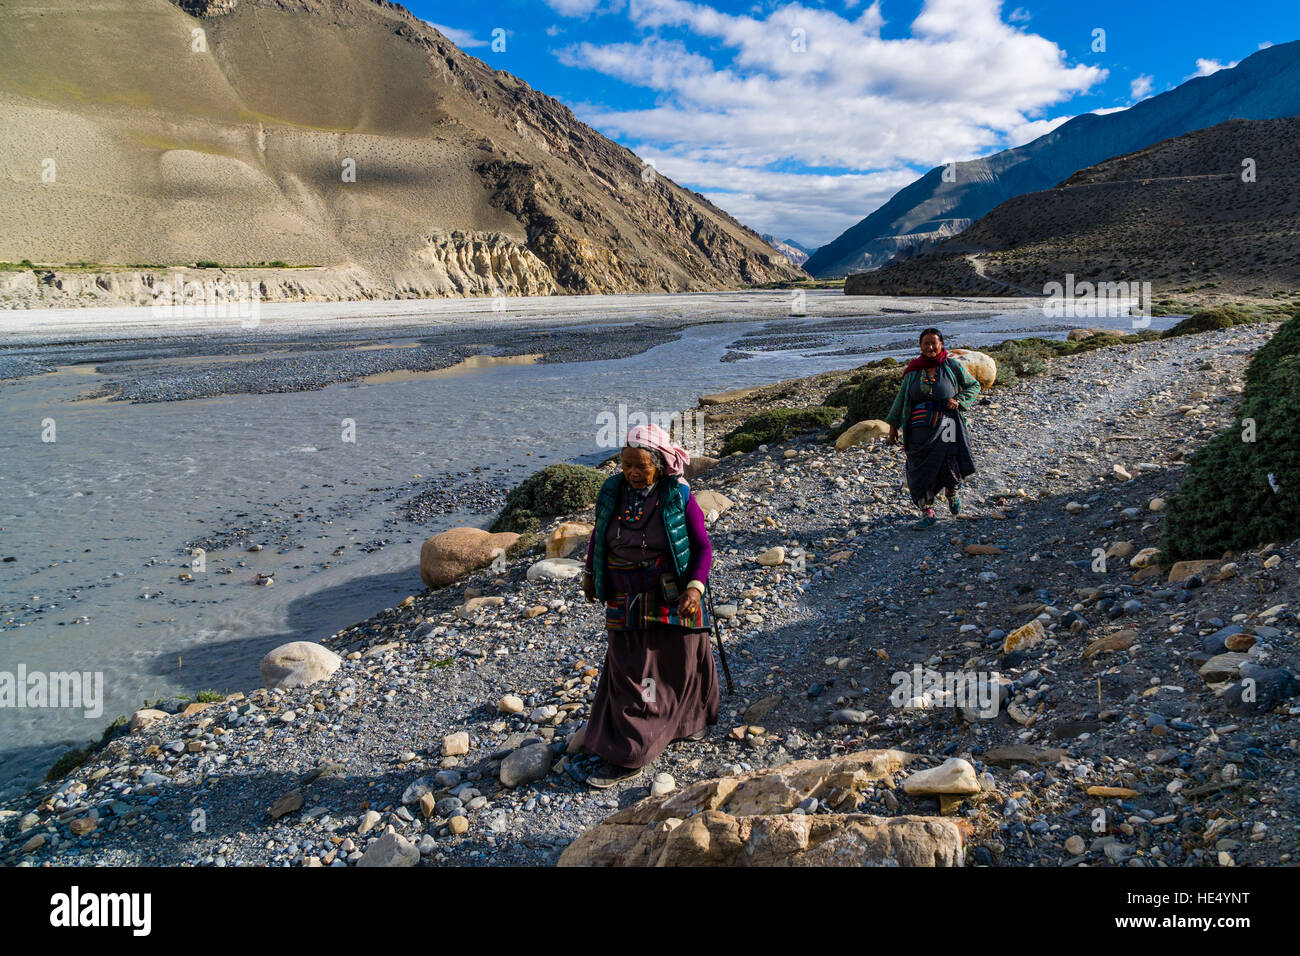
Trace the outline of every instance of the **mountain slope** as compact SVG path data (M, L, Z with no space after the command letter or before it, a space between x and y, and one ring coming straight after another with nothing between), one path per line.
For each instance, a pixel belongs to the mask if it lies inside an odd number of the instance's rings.
M1115 156L1140 150L1154 143L1231 119L1270 119L1300 114L1300 40L1257 51L1233 68L1196 78L1123 111L1102 116L1089 113L1074 118L1026 145L948 167L936 167L892 197L887 203L815 253L804 266L814 276L834 276L881 267L899 252L910 253L951 237L1011 197L1056 186L1076 171Z
M647 170L635 155L578 121L565 105L461 52L443 36L396 4L358 0L106 0L93 5L16 0L0 16L0 106L5 113L0 152L9 175L0 181L0 260L159 266L207 261L234 266L276 262L327 267L400 295L584 293L725 288L802 275L749 230L699 196Z
M1046 282L1066 283L1066 275L1093 282L1151 282L1153 293L1197 292L1206 298L1236 294L1264 295L1300 289L1300 118L1267 120L1234 120L1177 137L1077 172L1058 187L1011 198L957 236L909 260L847 278L844 291L850 294L1023 294L1023 289L1040 295ZM1253 180L1242 163L1253 160Z
M810 257L810 251L792 239L780 240L775 235L767 234L762 234L761 238L774 249L783 255L792 263L797 266L801 266Z

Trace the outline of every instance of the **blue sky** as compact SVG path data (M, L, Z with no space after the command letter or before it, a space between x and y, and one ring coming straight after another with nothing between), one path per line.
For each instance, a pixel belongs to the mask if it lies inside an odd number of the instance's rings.
M411 1L405 5L469 53L568 104L581 119L651 162L661 174L700 192L750 227L815 246L834 238L929 168L1022 144L1082 112L1121 109L1178 85L1194 75L1229 66L1265 46L1300 38L1300 2L1271 0L1234 5L1208 0L1024 0L831 0L827 2L731 2L727 0L497 0L488 4Z

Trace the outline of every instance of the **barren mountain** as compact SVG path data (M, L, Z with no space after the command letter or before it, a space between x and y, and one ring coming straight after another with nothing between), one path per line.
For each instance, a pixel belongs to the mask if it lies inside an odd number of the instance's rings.
M1055 188L1011 198L957 236L909 260L847 278L845 292L862 294L939 293L1021 294L1021 290L1040 293L1047 282L1065 283L1068 273L1078 281L1151 282L1153 293L1196 293L1208 298L1231 294L1267 295L1300 289L1300 118L1227 121L1081 170Z
M803 275L734 218L647 168L634 154L579 122L565 105L467 54L400 6L376 0L104 0L92 4L13 0L0 9L0 154L7 172L0 184L0 260L84 266L67 280L90 293L114 288L127 298L144 296L167 266L190 264L314 268L271 269L273 286L286 297L316 298L704 290ZM6 276L9 291L64 282L65 273L35 271Z
M804 267L815 277L835 276L879 268L899 254L906 255L929 248L959 232L1009 198L1053 187L1081 169L1229 119L1270 119L1300 115L1300 40L1257 51L1235 67L1194 79L1124 110L1106 115L1082 114L1025 145L974 160L934 168L812 256Z
M811 253L806 247L792 239L782 240L771 234L762 234L763 240L797 266L802 266L808 259Z

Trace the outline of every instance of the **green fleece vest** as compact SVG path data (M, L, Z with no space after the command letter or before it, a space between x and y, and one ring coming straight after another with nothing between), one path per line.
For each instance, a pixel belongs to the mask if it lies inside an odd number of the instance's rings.
M659 491L661 513L676 575L680 587L690 560L690 545L685 516L686 505L689 492L687 486L676 476L664 476L658 480L665 485ZM602 602L608 600L606 532L616 507L624 478L621 471L607 479L599 491L595 506L595 527L592 571L596 596Z

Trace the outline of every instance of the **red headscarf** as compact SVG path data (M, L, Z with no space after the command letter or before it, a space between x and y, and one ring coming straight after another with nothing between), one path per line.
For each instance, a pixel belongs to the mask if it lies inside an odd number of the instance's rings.
M916 370L936 367L946 362L950 356L945 346L935 357L931 358L923 354L911 360L905 368L904 375Z

